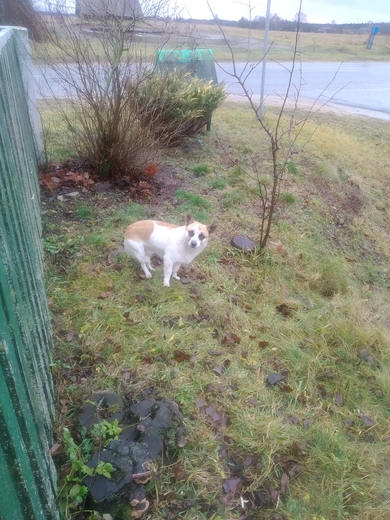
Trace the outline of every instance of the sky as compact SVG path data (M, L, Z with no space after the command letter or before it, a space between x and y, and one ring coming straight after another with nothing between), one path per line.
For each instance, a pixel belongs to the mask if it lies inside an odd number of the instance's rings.
M302 0L302 13L306 14L308 23L330 24L333 20L337 23L365 23L369 21L378 23L383 22L390 22L390 0ZM252 11L252 19L256 16L266 16L267 0L209 0L210 6L220 19L238 20L242 17L250 19L248 5L251 1ZM181 16L185 18L206 19L212 18L206 0L175 0L181 11ZM288 20L293 20L299 9L299 0L271 0L270 12Z

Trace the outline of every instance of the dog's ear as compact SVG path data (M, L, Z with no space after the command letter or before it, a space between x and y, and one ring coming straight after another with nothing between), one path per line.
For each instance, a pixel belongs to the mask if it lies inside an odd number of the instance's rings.
M186 216L186 226L187 226L192 223L194 222L194 220L191 212L189 211Z
M216 229L217 228L217 224L215 223L213 223L208 226L207 227L209 234L213 233Z

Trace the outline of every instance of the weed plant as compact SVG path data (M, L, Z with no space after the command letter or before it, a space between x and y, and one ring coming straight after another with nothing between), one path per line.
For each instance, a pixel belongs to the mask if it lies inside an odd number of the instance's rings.
M321 113L304 130L313 136L285 176L283 190L291 201L281 201L276 211L269 246L262 254L242 252L230 245L230 238L239 232L258 240L258 200L244 184L229 154L241 154L246 147L261 155L266 144L251 128L250 114L246 106L226 103L214 114L212 131L201 138L203 145L167 153L164 164L175 170L175 187L149 202L135 203L117 192L44 207L48 297L53 315L55 342L54 374L59 404L57 427L59 437L64 426L74 432L80 407L94 390L112 389L132 400L165 397L175 400L186 418L187 444L178 450L176 462L159 461L147 494L152 504L144 519L162 520L168 518L229 520L245 518L303 520L347 518L373 520L390 518L389 486L390 445L389 441L390 285L389 187L385 165L390 163L390 132L387 122ZM156 261L152 280L141 280L139 265L120 250L125 226L140 218L157 218L181 224L188 208L203 222L217 221L218 227L207 248L182 274L184 283L173 281L169 289L163 287L161 265ZM212 171L205 176L187 175L194 164L207 164ZM164 165L160 165L159 181L164 184ZM275 117L271 108L266 117Z

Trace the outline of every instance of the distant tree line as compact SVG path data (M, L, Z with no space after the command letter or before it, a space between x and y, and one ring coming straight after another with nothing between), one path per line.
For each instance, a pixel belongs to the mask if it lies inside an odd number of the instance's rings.
M310 23L304 20L305 14L300 23L300 32L324 32L340 34L347 32L370 32L372 26L378 26L380 34L390 34L390 23L378 23L370 22L364 23L338 24L334 22L327 24ZM257 16L251 21L244 17L237 21L234 21L218 19L219 25L224 26L257 29L264 29L266 18ZM297 20L286 20L275 14L270 17L270 30L279 31L296 31L297 27ZM198 24L212 24L214 20L191 20Z

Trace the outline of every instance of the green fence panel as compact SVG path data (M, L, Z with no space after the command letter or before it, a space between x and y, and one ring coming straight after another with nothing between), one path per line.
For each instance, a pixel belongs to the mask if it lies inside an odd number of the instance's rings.
M54 394L50 368L52 340L49 314L45 295L37 162L39 153L32 120L31 90L26 87L27 32L23 29L0 28L0 466L1 470L0 515L1 520L54 520L60 518L55 504L56 486L56 474L50 453L52 441L52 429Z

